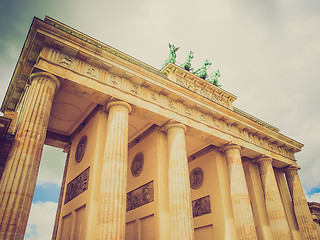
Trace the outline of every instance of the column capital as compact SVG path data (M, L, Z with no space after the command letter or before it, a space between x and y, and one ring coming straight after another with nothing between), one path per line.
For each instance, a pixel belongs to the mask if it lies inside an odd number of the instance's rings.
M301 169L299 166L295 165L291 165L282 169L283 172L286 173L290 171L296 171L296 172Z
M168 132L169 129L174 127L181 128L185 131L186 131L186 126L184 124L177 122L170 122L164 126L163 129L165 132Z
M230 149L238 149L240 151L241 150L241 146L231 143L230 143L226 145L221 148L223 152L225 152Z
M253 162L257 163L268 162L272 163L273 159L271 157L265 156L261 156L255 159L254 160Z
M127 108L129 113L131 112L132 108L130 104L126 102L122 101L111 101L113 102L109 102L104 109L106 110L104 111L109 111L109 109L113 106L123 106Z
M43 77L47 78L51 80L55 83L56 87L57 90L60 86L60 82L57 77L47 72L37 72L30 75L30 79L31 83L36 77Z

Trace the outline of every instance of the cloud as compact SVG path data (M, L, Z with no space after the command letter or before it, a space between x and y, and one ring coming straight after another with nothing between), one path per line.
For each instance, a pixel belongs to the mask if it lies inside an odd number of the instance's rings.
M316 193L312 194L314 195L307 196L307 201L310 202L316 202L320 203L320 192Z
M57 207L57 203L48 201L49 202L41 202L33 203L31 208L31 212L29 218L25 236L24 240L50 240L52 235L53 228L53 224L55 220L55 215Z
M62 152L62 149L58 149L50 146L45 146L43 152L41 160L39 172L37 181L37 185L41 186L41 185L45 186L47 184L55 184L58 186L60 186L62 179L67 154Z

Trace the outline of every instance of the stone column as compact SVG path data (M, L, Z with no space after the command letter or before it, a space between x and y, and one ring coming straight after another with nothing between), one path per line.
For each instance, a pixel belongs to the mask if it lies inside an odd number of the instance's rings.
M241 147L235 144L231 144L224 147L223 151L225 152L227 163L229 179L232 204L237 231L237 233L239 240L257 239L257 237L253 215L247 186L243 168L242 163L240 152Z
M293 204L296 217L299 228L299 230L305 239L319 239L317 233L316 229L313 223L313 221L303 189L297 172L298 168L299 167L291 166L284 170L286 177Z
M69 143L65 148L63 152L67 153L67 155L64 170L60 191L58 204L56 214L54 226L52 236L52 240L56 240L57 238L58 229L60 217L62 204L64 189L65 189L67 172L69 163L70 153L71 146Z
M128 103L121 101L115 101L108 104L106 110L109 111L108 116L106 143L106 147L101 176L100 199L99 203L98 224L97 229L98 227L97 239L110 240L125 240L126 214L127 169L128 147L128 132L129 112L131 111L131 107Z
M292 238L291 232L288 223L284 208L282 202L272 165L272 159L268 157L260 157L256 162L258 163L262 185L264 193L266 208L273 237L275 240L286 239L291 240Z
M0 239L23 239L29 215L38 173L42 151L45 139L54 95L60 84L59 80L54 76L48 73L43 72L35 73L30 76L31 83L22 112L20 122L15 137L13 146L9 155L4 173L0 183Z
M185 133L186 128L183 124L177 123L170 123L164 127L168 138L169 168L169 204L170 226L170 234L172 240L194 240L193 218L192 215L191 198L189 176L187 156L186 152Z

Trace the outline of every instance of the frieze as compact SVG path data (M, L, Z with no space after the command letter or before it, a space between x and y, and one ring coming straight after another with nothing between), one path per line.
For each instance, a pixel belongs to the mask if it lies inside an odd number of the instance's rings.
M65 204L69 202L73 199L75 198L88 189L89 175L89 173L90 167L89 167L70 182L67 185L65 199L64 205Z
M112 83L110 84L116 86L119 85L120 79L119 77L113 74L109 74L109 83Z
M201 114L201 118L200 116L201 121L206 123L207 121L206 115L205 114Z
M150 92L150 98L154 101L158 101L159 95L158 93L151 91Z
M205 214L207 214L211 213L210 199L209 195L192 201L192 204L193 218L201 216Z
M154 201L154 192L153 181L152 181L148 183L127 193L127 201L126 210L127 212L142 206L146 204Z
M190 79L185 79L181 77L177 76L175 82L179 85L183 87L187 88L192 91L212 101L224 106L228 108L231 108L231 105L230 100L227 99L222 96L219 95L206 89L202 86L199 86L196 82L192 82L195 81Z
M192 108L185 105L185 114L189 116L193 115L192 114L192 110L194 110Z
M65 55L61 55L60 58L59 64L63 65L69 68L71 68L73 64L75 61L75 59L69 56Z
M60 56L60 52L56 50L51 48L49 51L48 55L47 57L49 61L56 62L59 64L62 60L64 55L65 56L70 57L67 55L61 54ZM59 60L56 58L60 58Z
M174 100L170 99L168 101L168 107L172 109L176 109L176 102Z
M251 134L245 129L242 130L234 126L228 125L225 121L214 118L214 113L203 113L195 107L191 107L187 105L182 101L175 101L167 96L154 91L144 86L134 83L129 79L120 77L107 71L98 68L94 66L60 52L54 49L50 49L48 59L49 59L57 64L75 71L87 76L91 77L100 83L109 85L127 92L141 97L148 101L152 101L156 104L163 106L175 111L175 112L192 118L209 126L223 131L227 134L240 138L251 143L282 155L289 158L294 159L293 152L287 151L285 145L280 147L275 145L273 146L269 142ZM215 102L223 105L227 107L231 106L230 100L227 99L220 94L206 88L206 86L200 86L198 80L179 77L177 77L176 82L201 95ZM276 132L279 130L269 125L268 125L261 121L260 124ZM240 111L241 115L246 114L238 109L233 110L238 113Z
M89 65L89 66L86 67L85 74L86 75L93 78L98 78L98 76L97 76L99 71L98 70L98 69L93 67Z
M131 92L135 94L138 94L138 90L139 86L136 84L132 83L132 85Z

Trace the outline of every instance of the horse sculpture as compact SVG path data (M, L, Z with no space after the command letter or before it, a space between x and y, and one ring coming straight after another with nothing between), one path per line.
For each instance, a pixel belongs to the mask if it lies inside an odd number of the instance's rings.
M181 65L181 67L188 71L191 71L189 70L193 71L193 69L191 67L191 60L193 59L194 55L193 56L193 51L190 51L188 55L188 57L186 61Z
M212 83L213 84L218 87L220 87L222 86L218 84L218 79L221 75L219 70L212 72L209 79L208 78L208 82Z
M208 76L207 72L207 68L213 64L208 60L206 59L204 63L203 62L203 66L194 72L192 73L199 77L205 80L206 80L207 74Z
M175 47L173 44L172 46L169 42L169 51L170 51L168 59L165 61L162 67L162 68L166 66L169 62L171 62L175 64L176 62L176 53L179 49L179 47Z

